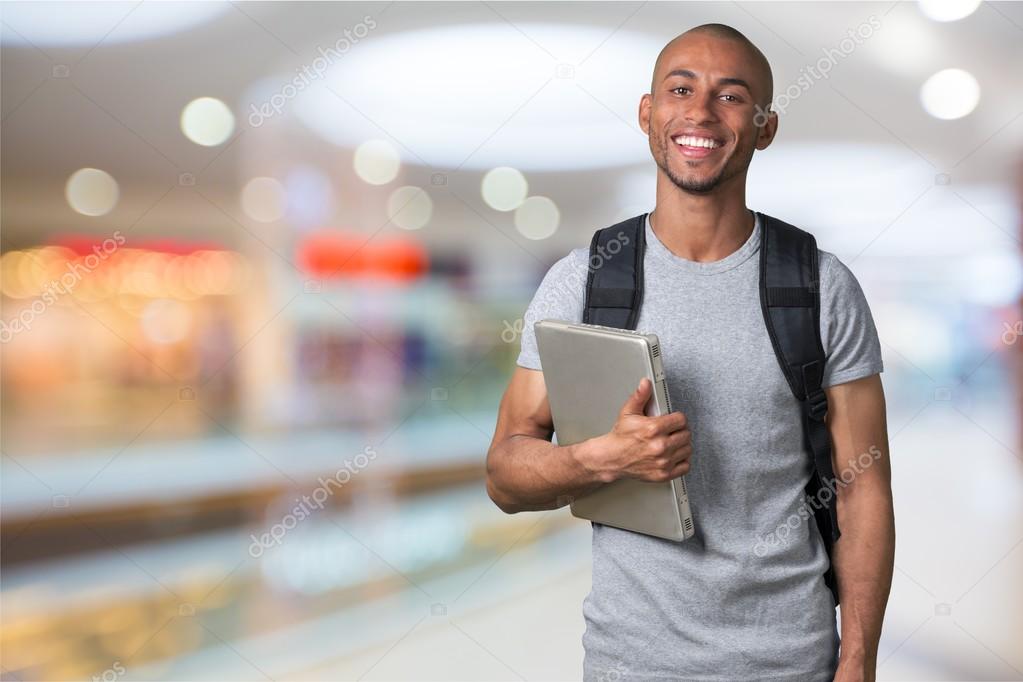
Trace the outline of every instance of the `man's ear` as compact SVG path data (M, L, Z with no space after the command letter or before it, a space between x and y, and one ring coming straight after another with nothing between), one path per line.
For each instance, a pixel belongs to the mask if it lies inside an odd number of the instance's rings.
M758 106L754 121L759 126L756 144L756 149L761 150L766 149L772 142L777 132L778 122L778 116L776 112Z
M650 115L652 104L652 95L648 93L644 93L641 97L639 105L638 118L640 127L645 134L649 135L650 121Z

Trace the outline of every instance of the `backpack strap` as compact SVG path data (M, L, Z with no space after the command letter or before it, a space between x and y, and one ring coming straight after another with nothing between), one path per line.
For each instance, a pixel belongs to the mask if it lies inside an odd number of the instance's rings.
M825 419L828 409L828 401L822 385L825 356L820 335L820 306L818 249L814 236L780 220L761 213L762 236L760 251L760 297L764 320L780 366L793 394L800 404L804 436L804 446L812 457L813 472L805 490L829 558L829 567L825 575L825 581L838 604L838 592L831 560L833 546L840 536L830 434Z
M812 235L778 219L759 213L761 226L760 267L760 297L764 322L781 369L801 409L805 448L811 456L814 471L806 487L816 523L829 558L829 567L824 577L837 605L839 601L834 571L830 563L834 543L839 537L830 434L825 423L828 404L822 385L825 356L820 335L819 263L816 241ZM590 245L583 323L634 330L642 301L646 217L645 213L595 232Z
M583 323L635 330L643 294L643 261L645 250L645 237L646 213L596 231L590 243Z

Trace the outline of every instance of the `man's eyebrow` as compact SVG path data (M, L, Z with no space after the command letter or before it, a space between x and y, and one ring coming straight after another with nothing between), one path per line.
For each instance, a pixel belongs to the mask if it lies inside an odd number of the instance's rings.
M735 77L725 77L718 79L718 85L740 85L752 93L752 88L746 80ZM674 69L665 76L665 80L674 76L682 76L680 77L695 79L697 74L687 69Z
M666 80L674 76L680 76L688 78L696 78L696 74L690 70L684 69L675 69L665 75L664 80Z
M749 91L752 92L752 90L748 82L742 79L734 77L726 77L719 79L718 84L725 84L742 86Z

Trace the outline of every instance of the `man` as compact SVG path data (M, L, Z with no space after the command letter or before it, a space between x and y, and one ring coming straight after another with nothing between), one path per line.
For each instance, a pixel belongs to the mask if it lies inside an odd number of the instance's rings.
M828 362L823 383L829 402L827 424L832 441L840 535L832 551L841 611L841 648L833 598L823 579L829 560L803 493L812 469L804 444L800 412L776 360L764 323L758 293L759 218L745 206L746 176L754 151L768 148L778 128L777 114L770 112L773 83L768 60L744 35L727 26L713 24L696 27L668 42L656 61L651 91L639 100L639 120L657 165L656 206L646 223L645 291L636 329L659 335L672 403L682 410L654 418L642 415L652 387L645 379L623 406L610 433L570 446L553 446L551 416L531 325L544 317L582 321L589 250L578 247L550 268L527 311L517 369L504 396L487 462L487 489L494 502L507 513L556 508L622 476L657 482L686 475L698 533L680 543L593 523L593 588L584 601L584 679L799 680L874 680L878 642L893 569L894 531L880 348L871 313L854 275L832 254L820 250L821 336Z

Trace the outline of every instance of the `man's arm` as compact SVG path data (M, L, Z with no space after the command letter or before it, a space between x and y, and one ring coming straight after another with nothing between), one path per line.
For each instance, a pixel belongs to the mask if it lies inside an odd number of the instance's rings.
M556 446L551 442L553 424L542 372L517 366L501 402L496 429L487 457L487 491L492 500L506 513L558 508L604 484L626 476L652 481L666 481L688 473L692 439L681 412L653 417L644 416L643 410L652 392L651 382L645 378L623 405L614 428L607 434L572 445Z
M884 614L890 590L894 564L895 533L884 393L879 375L873 375L826 389L829 402L828 424L833 443L833 461L835 473L839 478L837 512L841 536L833 549L833 560L839 594L841 617L841 646L836 681L875 680L878 646ZM843 487L841 481L850 481Z
M589 441L571 446L558 447L552 443L553 425L542 372L517 366L500 405L497 424L487 458L487 491L492 500L506 513L558 508L567 503L572 496L581 496L602 484L596 474L582 465L579 450L588 446Z

